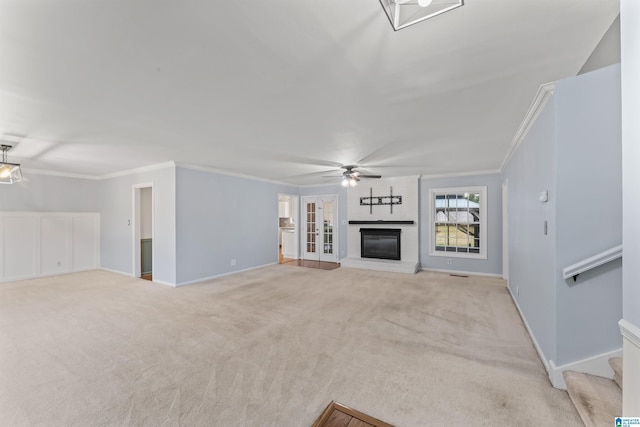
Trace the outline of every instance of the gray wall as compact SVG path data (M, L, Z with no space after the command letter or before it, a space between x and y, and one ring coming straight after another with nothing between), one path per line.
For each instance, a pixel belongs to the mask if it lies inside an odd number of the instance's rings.
M597 69L615 64L620 63L621 55L621 43L620 20L620 16L618 15L600 41L592 53L587 60L578 74L582 74L593 71Z
M562 279L563 268L621 243L621 204L620 71L619 64L556 83L555 92L505 169L504 176L509 185L509 286L546 360L560 366L621 348L621 338L616 326L621 314L621 262L614 262L580 275L577 282ZM538 202L538 192L549 190L549 202ZM544 221L548 221L548 234L544 235Z
M640 238L640 180L640 120L638 116L640 109L640 45L640 38L637 31L640 21L640 9L635 1L623 1L622 30L622 116L624 180L624 261L624 319L640 328L640 264L640 246L637 242Z
M100 182L95 180L72 178L31 173L23 171L24 181L10 185L0 185L0 211L54 212L100 212Z
M556 366L620 348L622 343L617 322L622 318L622 272L620 260L579 276L577 282L562 279L562 268L618 245L622 244L622 181L620 65L615 65L557 83L555 98L556 105L557 167L556 173L557 187L556 213L557 227L556 275L557 289L557 353Z
M555 229L555 207L556 199L555 176L555 107L553 97L537 119L504 170L504 177L508 182L508 206L509 248L505 248L509 253L509 285L511 292L516 300L546 361L554 359L556 351ZM549 202L541 203L538 199L538 193L547 190L549 195ZM548 223L548 235L544 234L544 221Z
M176 284L176 206L175 167L171 166L161 169L114 178L101 181L101 267L133 275L133 229L127 222L133 219L133 186L138 184L153 183L154 213L154 254L153 277L154 281L172 285Z
M423 269L455 270L455 271L496 275L502 275L502 178L500 174L488 174L483 175L435 178L421 178L419 186L420 196L420 262ZM429 200L429 190L436 188L470 187L473 186L487 186L487 259L451 258L452 264L447 264L447 257L429 256L429 238L432 228L431 224Z
M237 271L278 262L278 193L297 194L298 188L261 181L178 167L176 171L176 214L177 251L176 268L178 285ZM231 260L236 260L236 265L231 266Z

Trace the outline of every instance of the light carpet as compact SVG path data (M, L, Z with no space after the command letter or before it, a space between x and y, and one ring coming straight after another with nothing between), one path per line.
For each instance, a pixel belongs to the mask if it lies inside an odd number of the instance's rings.
M331 271L276 265L176 289L104 271L94 271L0 285L0 425L95 426L105 425L131 426L311 426L329 402L335 400L398 426L460 425L577 426L582 424L566 393L552 388L502 280L475 277L465 278L425 272L413 275L342 268Z

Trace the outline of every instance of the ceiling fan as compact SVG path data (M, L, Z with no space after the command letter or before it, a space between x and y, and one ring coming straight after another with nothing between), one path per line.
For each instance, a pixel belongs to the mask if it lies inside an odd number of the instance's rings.
M359 166L355 165L344 165L340 166L343 170L341 177L341 184L346 187L352 187L356 186L360 179L367 178L373 178L377 179L383 177L380 175L363 174L356 170L355 169ZM335 178L335 176L324 176L330 178Z

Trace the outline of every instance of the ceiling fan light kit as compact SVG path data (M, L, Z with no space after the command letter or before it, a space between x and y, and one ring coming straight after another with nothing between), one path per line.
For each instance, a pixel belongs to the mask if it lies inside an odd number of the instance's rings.
M0 183L5 184L10 184L22 181L22 175L20 165L21 164L9 163L7 159L7 153L12 147L11 145L0 145L0 149L2 152L2 160L0 163Z
M379 0L394 30L397 31L419 22L457 8L464 4L464 0Z

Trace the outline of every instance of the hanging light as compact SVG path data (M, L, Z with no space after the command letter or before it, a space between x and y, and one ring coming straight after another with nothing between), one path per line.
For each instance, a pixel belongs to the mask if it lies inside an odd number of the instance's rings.
M20 165L13 163L9 163L7 159L7 151L13 147L9 145L0 145L0 149L2 152L2 160L0 163L0 183L7 184L11 184L22 180L22 175Z
M463 5L463 0L439 0L437 3L432 0L379 0L382 6L389 19L392 26L396 31L419 22L459 7Z
M359 179L352 175L347 173L345 173L342 178L341 185L345 187L354 187L358 184Z

